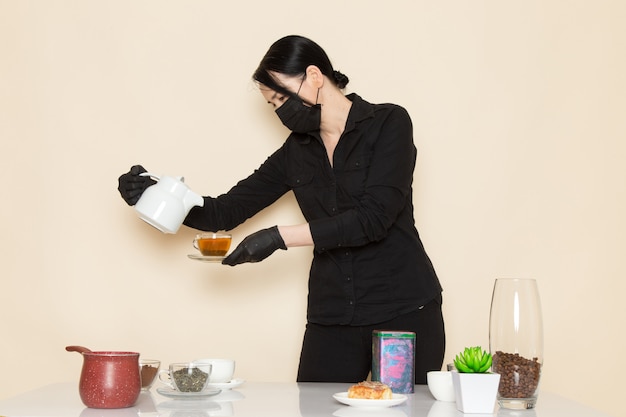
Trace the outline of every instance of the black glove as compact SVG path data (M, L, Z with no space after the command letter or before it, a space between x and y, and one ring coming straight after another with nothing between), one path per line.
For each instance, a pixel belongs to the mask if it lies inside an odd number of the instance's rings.
M119 183L118 190L120 194L127 204L131 206L135 205L146 188L156 183L157 182L148 176L140 176L141 173L148 172L140 165L133 165L129 172L124 174L119 177L118 182Z
M247 262L260 262L269 256L278 249L286 250L287 248L278 230L277 226L268 229L264 229L247 236L237 247L233 252L222 261L222 264L233 266Z

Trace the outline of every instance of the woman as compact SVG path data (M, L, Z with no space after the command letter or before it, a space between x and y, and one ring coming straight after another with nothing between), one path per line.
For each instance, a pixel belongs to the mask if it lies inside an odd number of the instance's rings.
M315 42L300 36L286 36L271 46L253 76L267 102L274 107L282 123L292 131L285 143L252 174L218 198L205 197L205 206L193 208L183 223L190 227L207 231L230 230L273 203L288 191L293 191L307 223L297 225L274 226L247 236L222 263L233 266L245 262L259 262L277 250L300 246L312 246L314 255L309 280L307 323L298 372L297 381L357 382L365 379L370 371L372 329L412 331L416 333L416 383L425 383L427 370L440 370L443 360L445 341L440 284L415 228L412 199L412 180L416 157L410 117L403 108L390 104L371 105L356 94L342 94L349 78L334 69L326 53ZM138 175L145 171L140 165L119 178L119 191L128 204L134 205L151 180Z

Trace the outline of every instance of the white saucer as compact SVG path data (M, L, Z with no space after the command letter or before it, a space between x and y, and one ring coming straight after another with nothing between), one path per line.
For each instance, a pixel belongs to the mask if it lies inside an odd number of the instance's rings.
M221 263L225 256L205 256L197 254L188 254L188 257L191 259L203 262L216 263Z
M230 390L240 386L244 383L245 383L245 380L241 379L234 379L230 381L223 383L213 383L209 382L206 387L210 387L215 388L222 390Z
M402 403L407 400L407 396L402 394L392 394L392 399L362 399L348 398L348 392L341 392L333 395L333 398L342 403L350 406L362 408L382 408L391 407Z
M157 388L157 392L162 395L169 398L184 399L200 399L216 395L222 391L220 389L212 388L206 388L202 391L198 392L181 392L171 388L167 387L161 387Z

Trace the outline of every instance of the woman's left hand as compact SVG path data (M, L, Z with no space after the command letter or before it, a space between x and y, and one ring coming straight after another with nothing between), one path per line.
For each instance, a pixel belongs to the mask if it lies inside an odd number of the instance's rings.
M222 264L233 266L243 263L250 262L260 262L269 256L278 249L286 250L287 248L278 230L277 226L259 231L246 237L237 247L233 252L222 261Z

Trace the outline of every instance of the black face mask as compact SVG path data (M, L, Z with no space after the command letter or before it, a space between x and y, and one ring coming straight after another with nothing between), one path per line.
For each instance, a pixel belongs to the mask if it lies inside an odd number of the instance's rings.
M289 97L275 112L285 126L292 131L298 133L306 133L319 129L321 120L321 105L317 104L312 106L308 106L303 103L303 101L295 97Z

